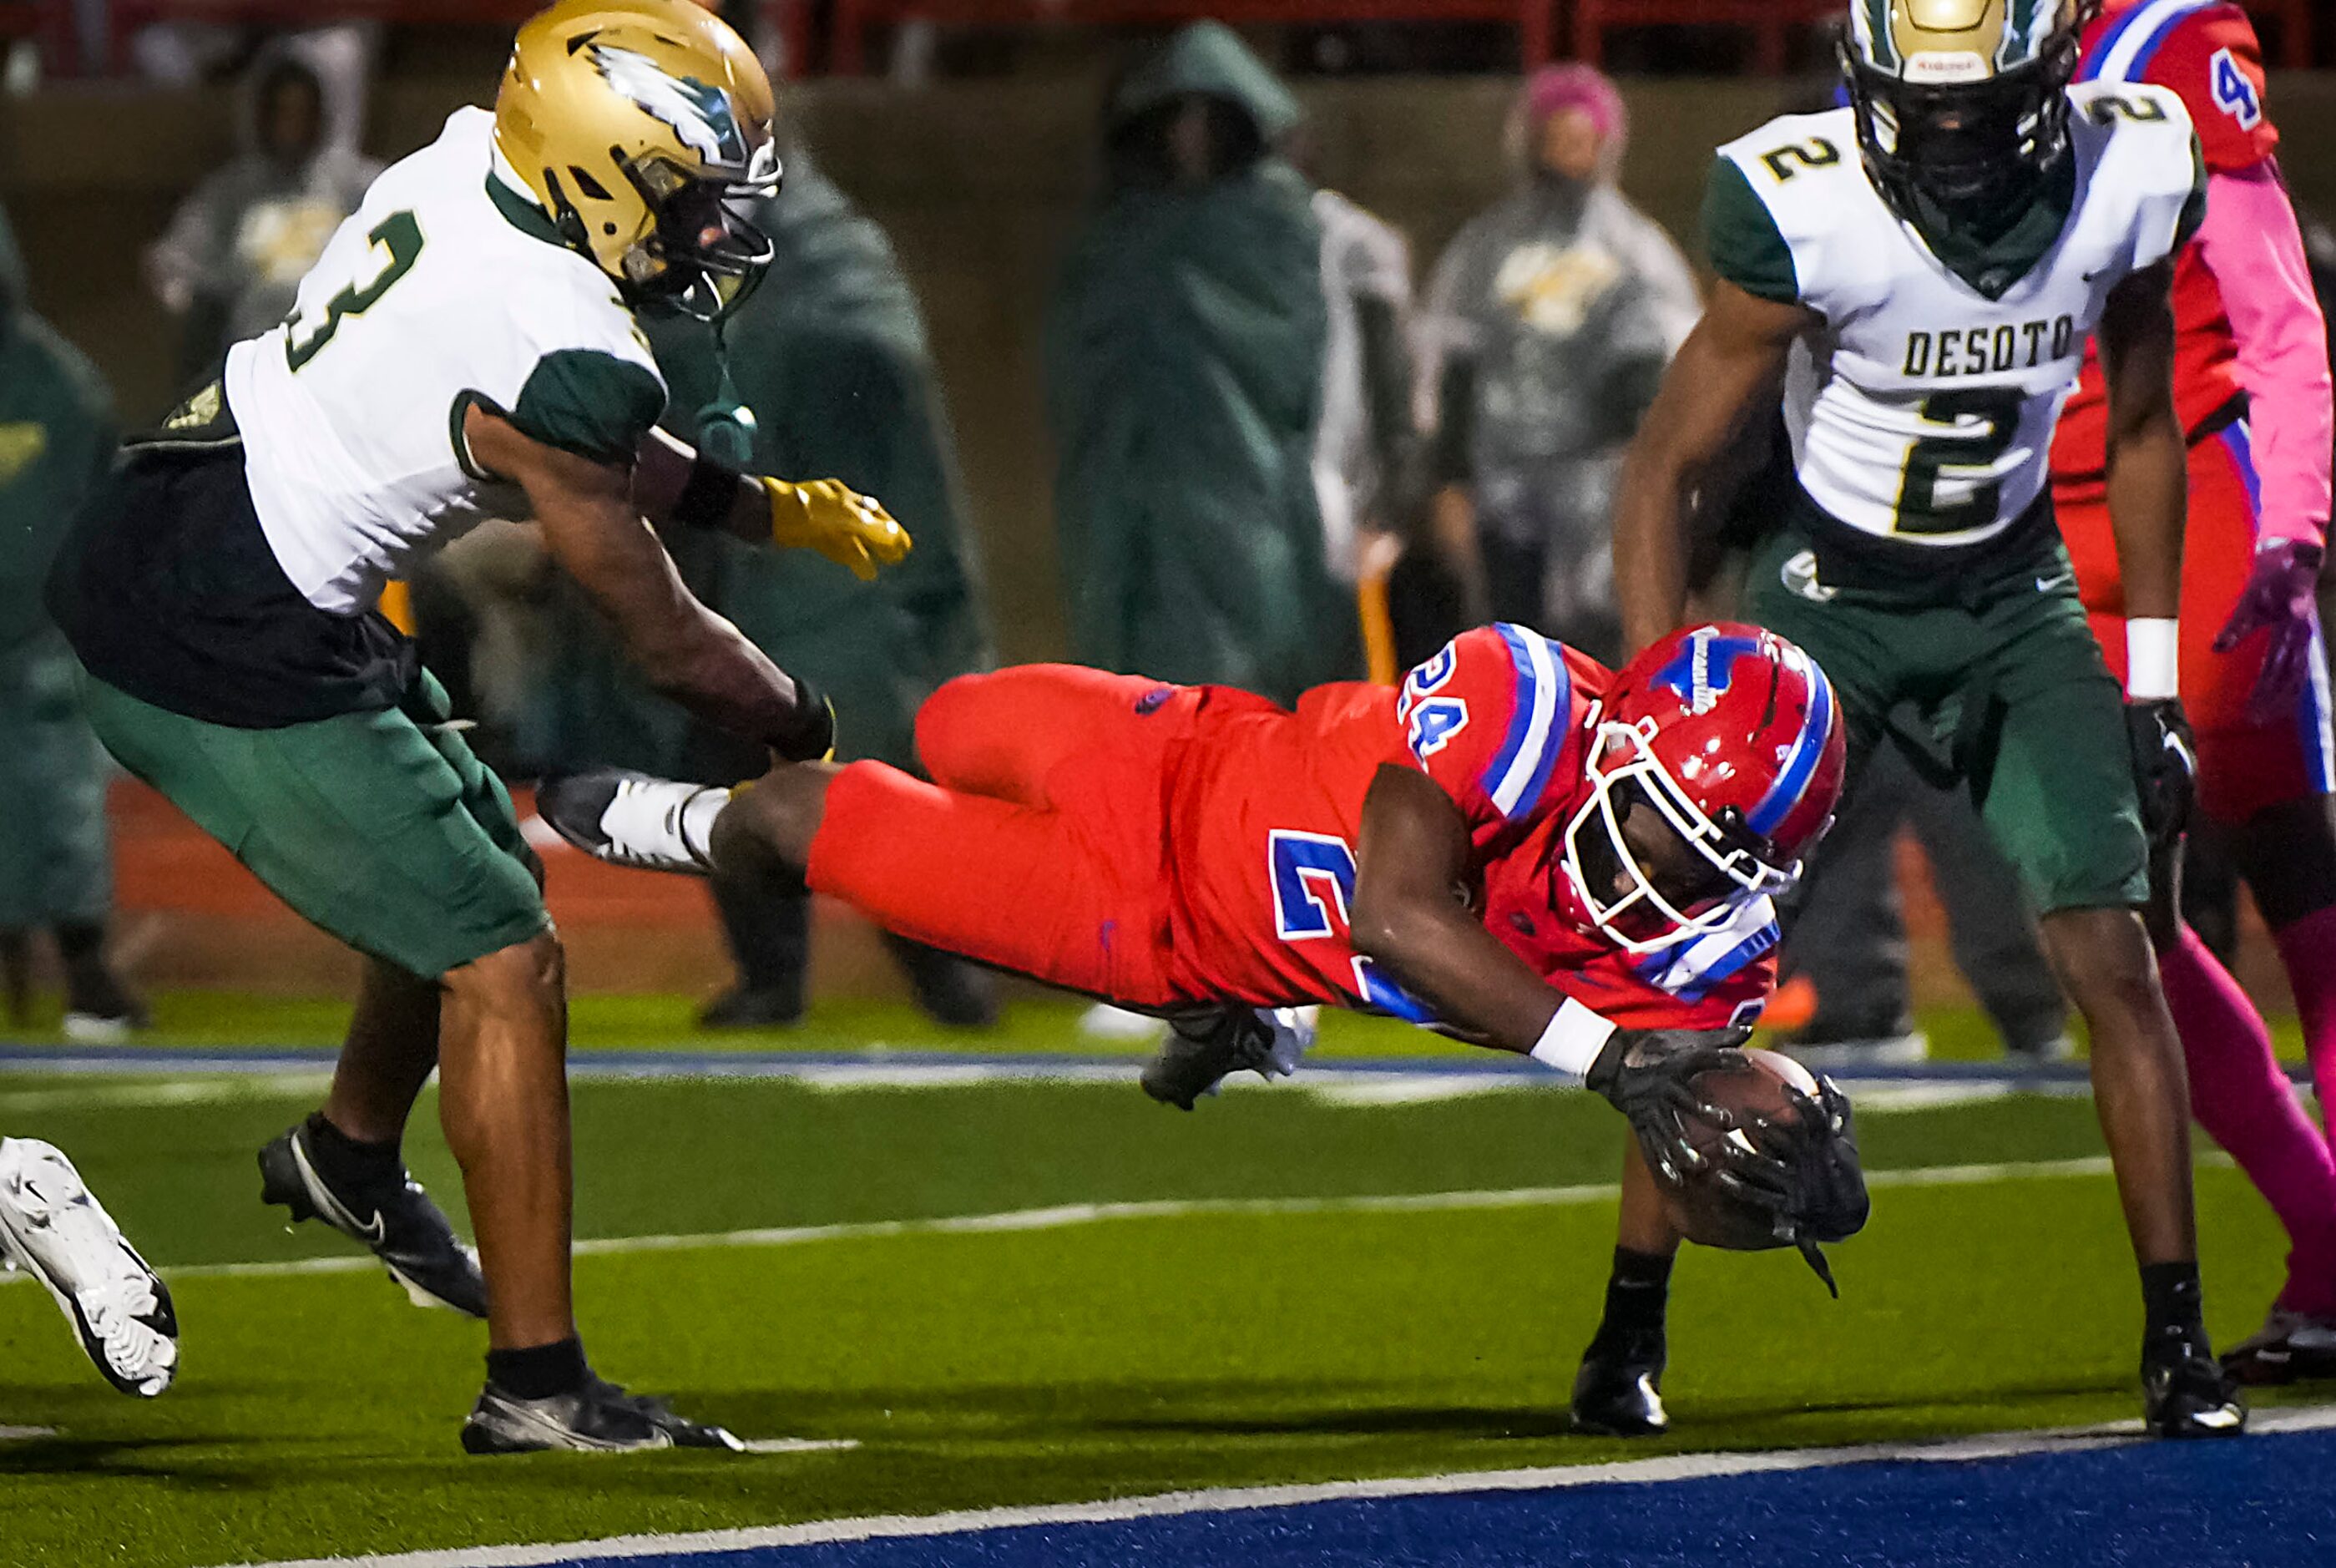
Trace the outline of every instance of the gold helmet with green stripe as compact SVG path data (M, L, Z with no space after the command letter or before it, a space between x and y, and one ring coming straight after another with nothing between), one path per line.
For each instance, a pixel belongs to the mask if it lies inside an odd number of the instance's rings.
M744 202L776 192L781 172L774 130L774 97L764 70L737 33L690 0L562 0L521 25L495 104L495 142L505 161L556 224L564 239L616 279L635 304L668 303L695 315L712 316L769 264L774 247L744 209Z
M2067 151L2068 84L2077 67L2079 36L2100 0L1853 0L1840 53L1865 164L1877 188L1903 217L1915 218L1925 205L1948 219L1992 211L2013 217Z

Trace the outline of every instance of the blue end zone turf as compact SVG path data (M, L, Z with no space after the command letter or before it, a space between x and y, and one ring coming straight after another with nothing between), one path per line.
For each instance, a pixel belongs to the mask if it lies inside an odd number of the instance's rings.
M1708 1568L1712 1563L2068 1568L2093 1563L2299 1565L2336 1562L2336 1432L2316 1432L2205 1444L2154 1444L1974 1462L1890 1462L1678 1482L1337 1502L1089 1524L1031 1525L938 1537L894 1538L702 1553L625 1557L627 1568L1299 1568L1329 1563L1384 1568L1531 1568L1575 1563L1608 1568Z

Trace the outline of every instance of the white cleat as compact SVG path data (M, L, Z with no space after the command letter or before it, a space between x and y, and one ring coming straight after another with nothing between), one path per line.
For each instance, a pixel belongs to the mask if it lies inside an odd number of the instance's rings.
M100 1373L119 1391L151 1398L169 1388L178 1365L177 1322L169 1290L87 1189L72 1163L52 1144L32 1139L0 1139L0 1246L9 1261L45 1284Z
M537 809L543 821L569 843L602 862L633 868L705 875L713 870L706 838L729 792L718 787L663 780L628 770L601 769L546 780L537 790Z

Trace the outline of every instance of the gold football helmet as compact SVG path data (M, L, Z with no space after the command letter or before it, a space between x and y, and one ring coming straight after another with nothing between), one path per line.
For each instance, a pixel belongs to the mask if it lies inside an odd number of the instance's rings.
M769 263L774 248L745 210L746 201L775 193L782 175L774 131L774 97L767 75L743 40L719 19L687 0L563 0L521 25L494 107L497 148L571 247L593 259L637 304L667 303L698 317L716 315Z
M1903 216L1912 217L1917 193L1950 214L1991 211L2012 216L2067 151L2067 90L2077 66L2080 34L2099 9L2099 0L1852 0L1840 51L1864 161L1878 189Z

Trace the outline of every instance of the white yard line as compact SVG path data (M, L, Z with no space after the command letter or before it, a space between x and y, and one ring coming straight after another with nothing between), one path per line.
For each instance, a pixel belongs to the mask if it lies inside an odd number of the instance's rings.
M1161 1200L1066 1204L973 1215L579 1240L573 1249L579 1255L617 1255L654 1251L775 1247L921 1235L991 1234L1046 1231L1120 1221L1212 1217L1408 1213L1573 1206L1613 1201L1620 1192L1614 1183L1340 1197ZM2089 1156L2062 1160L1914 1167L1867 1172L1869 1188L1955 1186L2012 1181L2098 1177L2110 1173L2106 1156ZM182 1266L160 1271L170 1280L291 1276L367 1271L379 1266L370 1256L355 1252L297 1260ZM2205 1154L2199 1163L2228 1164L2226 1156Z
M1362 1500L1565 1489L1598 1485L1664 1483L1818 1469L1875 1462L1965 1462L2085 1451L2143 1441L2137 1422L2105 1426L1993 1434L1958 1439L1756 1452L1691 1454L1622 1462L1300 1485L1212 1489L1091 1503L984 1509L925 1515L889 1515L657 1536L630 1536L556 1544L504 1546L239 1565L243 1568L515 1568L890 1539L910 1539L1039 1525L1093 1524ZM2257 1435L2336 1429L2336 1406L2262 1411L2251 1425Z
M217 1076L126 1084L95 1082L66 1088L0 1092L0 1121L25 1113L59 1109L172 1107L196 1104L284 1098L312 1099L330 1085L331 1073L303 1070L268 1075Z

